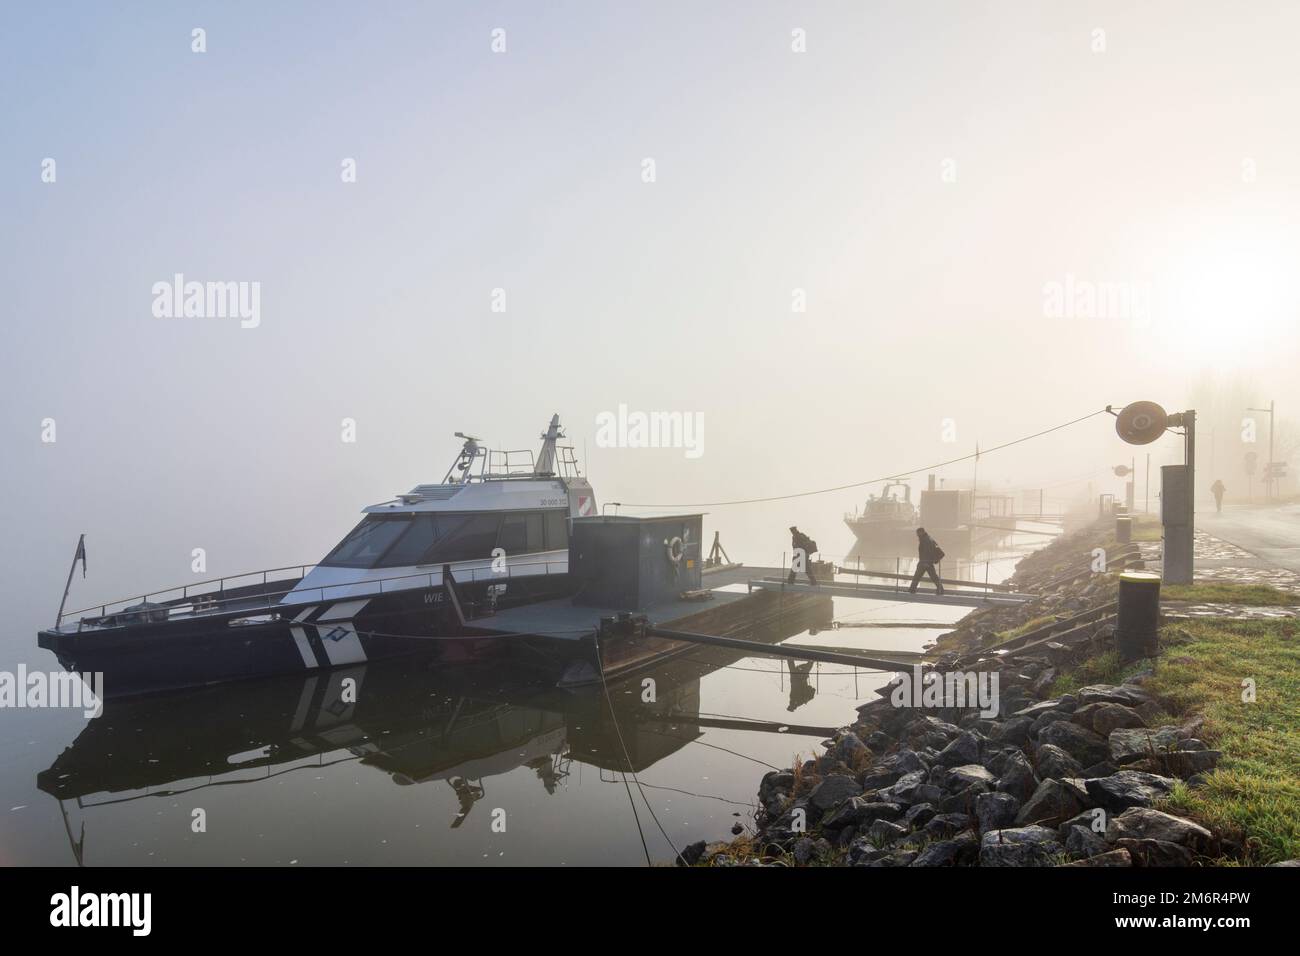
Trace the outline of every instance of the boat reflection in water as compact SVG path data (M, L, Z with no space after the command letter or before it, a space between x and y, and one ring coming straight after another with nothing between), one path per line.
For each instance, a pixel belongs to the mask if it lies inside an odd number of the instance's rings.
M700 714L701 678L742 658L740 651L695 646L682 658L666 661L616 682L575 693L523 672L506 672L499 666L450 669L429 656L375 662L301 676L229 684L159 696L112 700L37 780L38 788L60 800L74 856L80 864L86 822L77 838L68 811L79 809L92 828L103 807L154 797L174 797L211 787L252 786L300 769L350 761L386 773L397 786L447 785L454 791L461 810L446 824L458 829L485 794L484 780L528 766L535 772L539 791L556 795L576 761L614 773L639 772L687 746L711 727L825 736L834 729ZM774 644L817 624L803 614L742 636ZM810 697L807 679L791 684L790 711ZM646 694L645 678L654 679L654 695Z

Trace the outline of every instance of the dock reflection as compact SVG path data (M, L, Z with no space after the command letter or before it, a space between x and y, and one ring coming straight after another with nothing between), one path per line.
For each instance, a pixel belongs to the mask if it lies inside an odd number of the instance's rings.
M420 657L364 664L298 677L231 684L161 696L108 701L103 716L93 720L36 780L39 789L71 807L80 808L91 825L113 805L150 797L179 795L212 787L251 786L294 771L350 762L384 773L398 786L446 785L454 791L461 811L446 825L458 829L484 796L489 778L527 767L537 776L539 794L556 795L576 762L612 772L640 772L690 744L712 727L765 733L802 733L825 736L835 729L701 714L701 679L742 659L742 653L719 648L687 647L681 655L607 685L576 691L557 689L553 681L497 665L449 668L446 663ZM818 622L794 616L743 636L771 644L802 633ZM791 685L790 711L811 697L813 690L805 675ZM79 863L81 841L67 831Z

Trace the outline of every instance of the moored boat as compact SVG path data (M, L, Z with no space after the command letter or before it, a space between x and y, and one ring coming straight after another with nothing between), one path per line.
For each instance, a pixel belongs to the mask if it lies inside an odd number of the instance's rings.
M55 653L64 670L103 674L104 696L113 697L341 666L439 648L450 657L476 657L504 639L465 626L467 619L489 615L495 610L569 594L569 541L572 519L598 513L592 485L579 472L572 447L557 444L562 435L558 416L553 416L535 460L531 451L489 451L474 437L457 433L464 445L441 483L421 484L394 499L365 507L363 520L316 565L280 568L177 587L60 615L54 626L38 633L38 645Z

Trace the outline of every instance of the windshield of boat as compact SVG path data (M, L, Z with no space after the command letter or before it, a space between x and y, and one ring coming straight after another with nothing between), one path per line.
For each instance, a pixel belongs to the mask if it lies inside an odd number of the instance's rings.
M391 515L368 515L320 562L320 566L363 568L414 566L491 558L493 550L500 547L507 556L568 548L567 512L563 510L522 512L434 513L410 513Z

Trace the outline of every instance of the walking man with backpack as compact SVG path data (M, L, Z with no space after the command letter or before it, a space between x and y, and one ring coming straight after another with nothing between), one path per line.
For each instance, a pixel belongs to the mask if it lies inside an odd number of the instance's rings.
M924 528L918 527L916 531L918 539L918 562L909 589L910 593L915 594L923 575L928 574L933 581L939 595L944 595L944 590L936 566L944 558L944 553L935 540L926 532Z
M818 583L812 571L812 555L818 551L818 547L815 541L801 531L795 526L791 526L793 556L787 581L788 584L795 584L797 570L804 570L811 584L816 587Z

